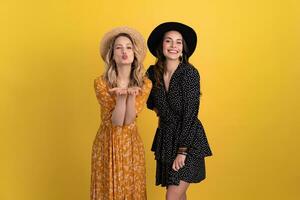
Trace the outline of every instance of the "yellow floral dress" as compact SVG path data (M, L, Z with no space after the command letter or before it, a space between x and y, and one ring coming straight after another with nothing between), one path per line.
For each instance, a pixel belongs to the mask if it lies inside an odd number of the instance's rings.
M101 117L101 124L94 141L92 150L91 189L90 194L91 200L146 200L146 184L145 163L144 148L143 143L138 133L136 122L134 122L128 125L118 126L113 125L111 121L112 112L116 104L114 96L111 96L108 92L109 87L101 75L100 77L96 78L94 84L97 98L100 105ZM136 106L137 114L140 112L146 103L149 94L152 87L152 83L148 78L144 77L144 84L140 93L136 98Z

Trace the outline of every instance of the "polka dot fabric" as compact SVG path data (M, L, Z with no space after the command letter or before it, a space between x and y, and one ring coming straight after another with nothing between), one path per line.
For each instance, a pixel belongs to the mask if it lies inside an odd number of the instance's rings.
M181 180L191 183L199 182L205 178L205 162L204 157L213 155L212 154L203 126L198 117L200 98L200 77L197 69L190 65L180 63L171 78L168 91L165 90L164 82L162 76L160 81L161 85L157 86L154 76L154 66L150 66L147 72L147 74L151 81L153 86L147 101L147 108L152 109L157 108L159 119L159 124L155 134L151 150L154 152L157 163L156 178L156 185L160 185L164 186L171 185L178 185ZM188 147L188 153L184 167L177 172L172 169L172 164L177 155L178 147Z

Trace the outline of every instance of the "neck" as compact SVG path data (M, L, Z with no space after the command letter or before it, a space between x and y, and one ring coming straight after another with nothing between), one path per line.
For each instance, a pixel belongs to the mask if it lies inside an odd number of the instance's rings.
M180 62L178 61L180 60L166 60L165 65L165 73L172 74L177 68Z
M129 83L131 70L131 65L123 65L121 66L117 66L118 74L117 78L118 82L127 83Z

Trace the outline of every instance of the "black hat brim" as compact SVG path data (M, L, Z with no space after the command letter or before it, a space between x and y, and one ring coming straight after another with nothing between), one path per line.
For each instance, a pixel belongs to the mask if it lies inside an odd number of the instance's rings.
M194 52L196 48L197 42L197 37L196 33L193 28L190 27L184 24L177 22L166 22L159 25L153 30L148 38L147 43L148 47L150 51L153 56L157 57L156 52L157 49L166 32L173 30L180 32L187 45L187 49L188 51L186 53L189 58Z

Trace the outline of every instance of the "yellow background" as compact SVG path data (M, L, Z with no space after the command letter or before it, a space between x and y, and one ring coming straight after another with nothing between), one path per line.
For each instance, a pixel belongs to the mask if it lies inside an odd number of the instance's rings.
M1 27L0 36L0 64L1 96L0 100L1 126L0 153L1 158L0 173L0 200L85 200L89 198L91 147L100 122L99 117L99 109L93 89L93 79L103 72L103 63L98 54L99 41L105 32L116 26L127 25L138 29L146 38L155 26L166 21L179 21L194 27L198 35L198 45L191 61L201 72L201 88L203 93L200 112L214 156L207 159L207 179L201 183L192 185L189 189L188 194L190 200L293 200L300 199L300 155L299 142L300 116L299 111L300 39L299 0L213 0L209 1L197 0L107 1L100 0L70 1L18 1L13 0L0 2ZM150 149L157 120L152 112L145 109L139 117L138 123L145 146L147 166L147 193L150 200L163 199L165 190L154 185L155 164ZM145 61L145 69L155 60L149 52Z

